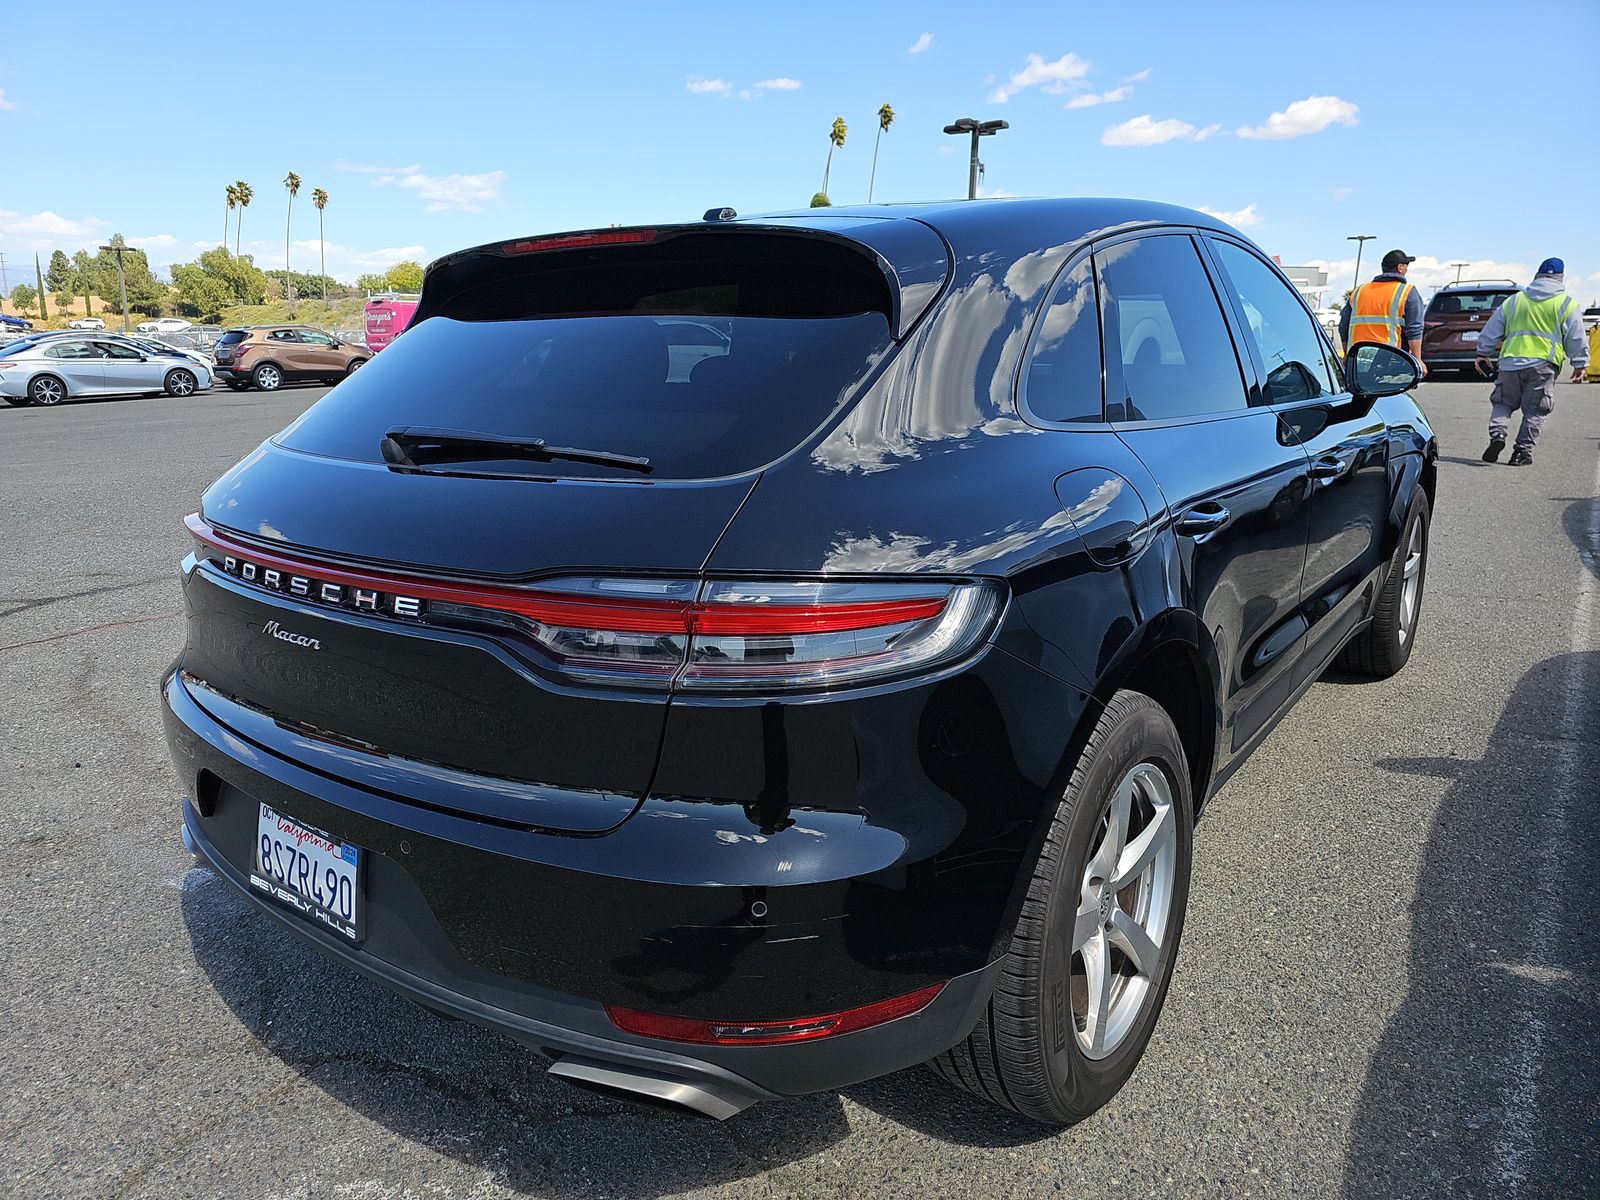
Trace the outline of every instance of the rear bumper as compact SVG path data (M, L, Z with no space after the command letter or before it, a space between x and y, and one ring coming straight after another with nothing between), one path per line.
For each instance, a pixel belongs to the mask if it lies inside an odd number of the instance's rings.
M925 926L939 917L903 911L903 953L884 955L885 929L863 937L860 921L891 916L862 899L874 883L857 877L782 888L661 882L673 844L656 822L629 821L657 850L649 879L605 874L637 861L620 835L568 837L512 831L425 808L312 771L243 736L206 711L176 673L163 686L168 740L190 798L182 808L186 845L264 914L327 955L432 1009L501 1031L558 1063L553 1071L590 1084L641 1092L724 1117L759 1099L833 1089L925 1061L959 1041L979 1018L999 967L983 945L976 970L950 971L966 954L929 955ZM364 939L358 946L312 925L249 887L248 874L259 802L364 847ZM676 1015L751 1021L834 1011L912 991L938 980L949 980L935 1000L914 1015L838 1037L768 1046L702 1046L634 1036L612 1026L603 1002ZM739 995L764 999L760 1009L722 1007ZM842 825L823 829L847 843L850 831ZM846 864L861 863L841 846ZM616 854L595 856L609 843Z

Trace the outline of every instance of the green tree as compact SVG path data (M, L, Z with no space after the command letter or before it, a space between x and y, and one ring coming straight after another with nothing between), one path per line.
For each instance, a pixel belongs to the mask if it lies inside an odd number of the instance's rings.
M55 295L70 294L76 289L72 264L65 252L58 250L52 253L46 273L45 280L47 290Z
M195 264L209 277L221 283L232 299L228 302L251 305L264 303L267 293L267 275L255 266L252 256L232 256L223 249L203 252ZM174 283L178 279L174 267Z
M288 200L286 216L285 263L284 273L289 279L289 285L286 297L290 313L293 313L294 299L292 280L289 276L290 266L290 230L292 222L292 204L302 184L301 177L291 171L286 176L283 183L288 193Z
M841 148L845 144L847 133L847 125L842 117L836 117L832 124L829 136L830 146L826 163L822 190L822 194L826 195L828 191L832 155L835 149Z
M12 290L10 297L13 305L20 313L24 313L31 309L39 295L34 287L26 284L18 284Z
M174 264L172 271L179 314L211 322L220 321L222 309L234 303L235 297L226 281L207 272L196 263Z
M240 211L235 227L235 255L240 254L240 242L242 231L243 212L249 205L253 197L253 188L247 183L241 180L236 182L234 186L237 202L240 207Z
M231 215L238 204L239 197L236 185L228 184L225 189L225 202L226 200L224 238L221 244L226 247L228 228Z
M328 194L324 189L318 188L312 192L312 201L318 212L319 232L319 272L323 280L322 297L325 304L328 298L327 289L327 280L325 262L325 241L323 229L323 212L328 202Z
M167 298L167 288L151 273L145 252L136 250L125 250L122 255L124 279L129 309L136 308L147 309ZM94 292L121 315L119 282L115 257L108 249L100 252L95 260ZM125 244L122 235L114 234L110 242L113 246Z
M419 263L407 260L396 264L387 270L384 277L388 288L395 291L413 293L420 292L423 281L423 269Z
M814 208L828 207L833 204L825 192L816 192L812 197L809 207Z
M389 290L390 286L387 279L384 275L375 273L367 273L359 275L354 286L362 292L381 292Z
M82 295L85 309L85 316L92 315L91 293L95 291L95 275L97 268L96 262L85 250L79 250L72 255L73 277L73 291Z
M875 140L869 189L868 203L872 203L879 146L883 134L888 131L895 118L894 110L888 103L884 103L878 110L878 130Z

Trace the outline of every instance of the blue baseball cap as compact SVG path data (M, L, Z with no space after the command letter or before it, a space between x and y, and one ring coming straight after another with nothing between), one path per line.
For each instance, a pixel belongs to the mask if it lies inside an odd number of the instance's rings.
M1538 275L1564 275L1564 263L1561 258L1551 257L1546 259L1540 264L1536 273Z

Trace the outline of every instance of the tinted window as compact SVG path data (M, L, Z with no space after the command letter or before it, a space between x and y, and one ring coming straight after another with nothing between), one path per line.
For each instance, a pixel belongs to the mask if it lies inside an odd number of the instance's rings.
M1429 315L1476 314L1488 315L1501 305L1514 291L1484 291L1480 292L1439 292L1433 298L1428 308Z
M245 341L248 336L248 332L241 330L230 330L225 332L217 339L215 344L220 345L230 345Z
M1246 407L1246 397L1228 330L1195 245L1185 236L1156 236L1118 244L1097 253L1106 365L1107 417L1124 420L1165 420Z
M653 479L713 477L757 468L793 448L854 393L854 387L891 345L888 323L882 312L802 319L696 316L694 330L667 316L621 316L485 321L434 317L414 326L302 417L280 440L296 450L380 463L379 442L389 430L404 424L543 438L551 443L650 457ZM617 471L592 464L559 461L485 464L485 469L527 474L618 478Z
M105 357L113 359L137 359L141 358L141 352L129 346L113 343L96 343L97 347Z
M1296 293L1269 266L1248 251L1231 242L1212 241L1223 268L1241 300L1249 330L1265 368L1268 399L1277 404L1309 399L1326 394L1330 388L1329 355L1313 320Z
M273 330L268 335L268 340L283 342L296 342L300 340L297 333L292 330Z
M1086 259L1061 278L1042 316L1024 384L1024 399L1029 412L1041 420L1066 423L1103 420L1101 354L1091 260Z

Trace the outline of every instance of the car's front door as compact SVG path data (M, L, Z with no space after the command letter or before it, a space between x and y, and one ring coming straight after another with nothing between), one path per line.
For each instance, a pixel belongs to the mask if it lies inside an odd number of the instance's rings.
M1196 240L1183 232L1124 239L1095 249L1105 362L1107 417L1160 484L1176 534L1186 600L1212 638L1219 681L1219 768L1226 766L1289 700L1293 691L1292 666L1303 643L1305 624L1299 613L1300 583L1308 529L1307 456L1263 399L1247 363L1240 359Z
M325 377L342 375L345 368L345 357L339 350L336 342L332 337L317 331L303 330L298 332L301 343L301 361L305 364L304 369L310 373Z
M160 359L153 359L134 348L120 343L106 341L94 343L104 360L105 384L109 392L128 393L158 390L163 387L167 364Z
M106 389L104 360L96 346L89 341L58 341L48 346L44 354L49 372L57 375L65 382L69 396L75 396L102 394Z
M1357 401L1344 387L1340 366L1324 336L1292 287L1253 251L1229 239L1209 238L1242 323L1249 327L1248 344L1263 378L1270 402L1309 454L1311 483L1310 527L1300 601L1310 630L1297 678L1319 675L1366 612L1368 597L1365 586L1386 560L1383 534L1389 499L1387 426L1369 402Z

